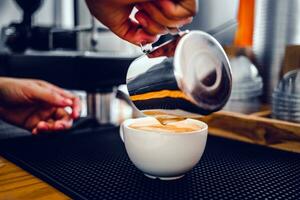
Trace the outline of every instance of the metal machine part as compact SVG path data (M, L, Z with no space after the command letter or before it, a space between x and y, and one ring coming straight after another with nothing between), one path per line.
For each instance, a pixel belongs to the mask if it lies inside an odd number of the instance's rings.
M251 113L258 112L261 106L260 97L262 93L263 87L263 82L261 76L260 76L256 67L248 57L241 52L241 55L237 55L229 60L231 64L233 82L232 83L232 91L229 100L223 109L225 110L243 113L247 114Z
M132 103L128 98L128 95L122 91L121 85L119 88L115 87L110 90L93 92L88 93L85 95L85 99L83 99L86 103L83 108L86 107L86 113L81 113L81 117L88 117L96 120L98 124L105 125L103 124L110 125L118 125L126 119L134 117L141 117L140 112L136 109Z
M32 23L32 17L35 12L39 9L43 2L43 0L31 0L27 1L21 0L15 0L19 6L23 11L23 19L22 24L31 25Z
M23 11L23 18L21 22L14 22L9 25L2 28L1 40L11 52L23 53L28 49L42 51L48 51L57 49L72 50L91 51L95 52L98 51L97 43L99 43L98 38L98 33L109 32L107 28L96 26L96 19L88 13L84 13L86 17L89 17L91 23L83 24L76 24L69 22L67 27L63 27L63 18L61 14L63 7L62 3L58 1L54 1L55 9L55 25L51 26L38 26L34 24L32 19L35 13L41 6L43 1L41 0L31 0L30 2L22 0L16 0L18 5ZM86 48L82 48L82 42L86 40ZM68 5L68 9L70 9L78 4ZM73 21L77 21L74 18Z
M283 120L295 122L299 123L300 121L300 70L293 70L284 75L284 76L277 86L274 90L272 96L272 117Z
M27 52L24 54L20 54L0 53L0 71L2 71L2 76L6 76L20 78L32 78L45 80L64 88L68 89L81 90L88 92L92 92L120 85L126 83L126 74L129 64L137 57L130 57L122 55L114 55L99 53L86 53L70 51L50 51L46 52Z
M32 41L32 34L31 30L32 26L32 18L34 14L40 7L43 1L41 0L32 0L28 1L20 0L16 0L16 2L21 9L22 9L23 13L22 21L19 23L13 23L6 27L4 31L3 30L4 36L1 37L6 41L4 41L5 45L15 52L22 52L29 46L31 41Z
M20 0L15 0L23 12L23 17L21 22L14 22L7 26L3 28L1 36L2 43L7 47L13 52L21 53L26 51L27 49L31 49L43 51L51 50L53 47L56 48L74 50L77 48L76 41L77 36L75 31L71 30L67 30L60 28L58 32L55 27L38 26L34 26L32 18L37 10L42 6L43 0L32 0L28 1ZM53 33L53 29L55 29L55 34Z
M99 124L117 124L116 119L114 119L113 112L113 107L116 96L116 91L114 88L112 91L106 92L102 92L88 93L87 96L87 115L92 118L96 119Z
M89 50L95 51L86 53L61 51L31 52L19 55L3 55L5 61L3 64L7 76L45 79L62 87L70 89L78 89L87 91L89 104L88 115L97 119L99 123L112 123L112 119L110 119L112 115L108 99L113 101L112 94L92 93L95 91L113 87L123 83L128 65L136 54L132 54L128 56L128 49L122 49L118 52L110 51L106 51L107 55L101 56L94 52L101 48L97 48L97 43L95 31L98 31L93 20L91 28L87 27L79 28L67 31L49 28L42 31L36 31L37 33L33 40L28 40L29 42L16 51L23 51L28 47L40 50L46 50L55 49L66 42L63 36L70 35L70 44L76 44L75 40L77 32L86 32L92 36L90 41L91 45ZM44 44L42 47L33 45L32 41L40 45ZM210 108L210 112L220 108ZM56 40L57 36L62 36L60 40ZM45 37L38 37L42 32ZM38 38L42 38L43 42L39 42ZM226 102L226 97L220 97ZM13 39L12 46L16 44ZM42 30L38 26L36 30ZM78 48L75 46L70 49ZM115 54L126 53L122 55ZM105 71L101 66L105 67ZM219 32L219 29L214 32ZM59 70L59 77L57 73ZM33 27L29 30L32 31Z
M98 93L94 94L94 91L102 91L106 89L115 87L126 82L125 78L128 66L133 61L135 57L129 57L122 55L114 55L88 52L90 53L63 51L55 51L39 52L27 51L25 54L0 53L0 72L1 76L6 76L20 78L27 78L42 79L64 88L68 89L83 90L90 94L89 97L89 105L88 116L92 116L96 122L97 120L97 126L107 124L118 125L118 113L122 114L119 107L113 109L112 107L116 101L115 94L109 93Z
M257 0L256 3L255 13L254 40L253 48L259 63L262 67L262 74L264 82L264 100L270 103L271 99L272 93L279 81L280 77L280 70L282 66L286 46L300 44L300 25L299 21L300 15L300 0L294 0L285 1L279 0Z
M71 90L82 90L88 93L88 111L87 115L92 117L97 120L98 124L116 124L116 111L119 107L112 109L113 104L117 101L115 90L105 91L109 88L113 88L125 83L126 73L129 65L135 58L137 54L127 49L121 49L116 52L109 49L109 51L101 51L98 46L103 46L107 49L107 43L102 44L98 37L103 37L98 33L108 32L108 29L97 26L95 20L88 12L83 15L93 23L83 24L74 22L75 27L68 27L71 29L66 29L56 23L56 26L43 27L39 26L33 26L32 17L41 4L43 0L32 0L33 6L30 2L23 0L17 0L24 12L24 17L23 22L18 23L14 23L2 29L1 39L10 51L2 50L0 53L0 75L5 76L19 78L25 78L42 79L64 88ZM88 41L87 48L81 48L80 38L83 34ZM80 3L75 1L74 5ZM58 2L58 7L62 4Z

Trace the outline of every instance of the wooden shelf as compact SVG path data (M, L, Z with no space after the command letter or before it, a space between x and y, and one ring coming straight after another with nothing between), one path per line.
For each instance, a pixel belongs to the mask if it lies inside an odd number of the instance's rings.
M262 111L255 113L249 114L245 114L237 113L226 111L222 111L211 114L211 115L200 118L200 119L208 124L210 134L251 143L253 143L266 146L283 150L295 152L300 153L300 124L270 118L271 110L266 106Z

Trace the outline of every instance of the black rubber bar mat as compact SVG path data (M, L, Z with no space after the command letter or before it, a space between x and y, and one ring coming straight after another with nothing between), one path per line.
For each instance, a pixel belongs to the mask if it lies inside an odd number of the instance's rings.
M84 132L75 134L68 133L17 139L6 141L0 143L0 154L11 161L75 199L139 199L143 200L164 199L227 199L231 200L238 199L300 199L300 155L235 141L209 136L206 150L198 165L182 179L175 181L167 181L153 180L146 177L133 166L126 154L124 147L118 135L118 129L112 128L99 131Z

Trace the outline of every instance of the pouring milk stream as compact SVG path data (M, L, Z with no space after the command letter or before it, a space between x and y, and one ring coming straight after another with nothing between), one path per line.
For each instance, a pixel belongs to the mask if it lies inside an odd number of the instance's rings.
M231 68L227 57L222 47L216 39L207 33L200 31L181 31L177 34L173 35L173 39L157 47L133 61L128 70L126 80L130 98L136 108L146 115L156 117L158 120L163 119L164 123L170 121L191 118L201 115L206 115L219 110L226 104L231 92L232 83Z

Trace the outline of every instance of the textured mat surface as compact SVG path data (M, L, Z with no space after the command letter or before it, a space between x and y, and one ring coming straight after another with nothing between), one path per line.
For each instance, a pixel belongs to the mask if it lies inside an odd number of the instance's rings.
M16 139L0 142L0 154L40 178L52 185L71 197L78 199L140 199L144 200L151 199L237 199L300 199L300 155L229 140L214 137L210 136L204 155L198 165L181 180L166 182L147 178L133 166L127 156L123 145L118 135L118 130L110 128L102 131L92 131L73 134L58 134L45 136Z

